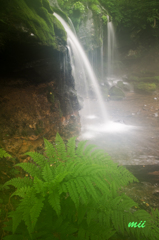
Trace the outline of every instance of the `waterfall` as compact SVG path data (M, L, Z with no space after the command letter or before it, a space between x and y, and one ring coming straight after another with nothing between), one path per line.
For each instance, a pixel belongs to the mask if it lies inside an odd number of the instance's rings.
M94 90L98 101L101 114L102 117L105 122L108 118L106 112L105 106L100 90L96 77L93 71L86 55L83 49L74 33L73 33L68 25L58 14L54 13L54 16L60 21L64 28L67 33L67 39L68 49L70 57L72 70L72 74L75 80L76 88L77 90L81 95L83 91L83 93L87 94L88 86L88 80L92 85Z
M103 50L104 52L103 45L103 28L101 23L101 42L102 40L101 45L101 52L100 50L101 58L101 79L103 82L104 78L104 74L103 61Z
M107 50L108 48L107 53L107 76L109 76L110 77L113 72L113 65L115 49L115 34L113 24L110 20L108 15L107 17L108 20L107 25L107 31L108 39Z

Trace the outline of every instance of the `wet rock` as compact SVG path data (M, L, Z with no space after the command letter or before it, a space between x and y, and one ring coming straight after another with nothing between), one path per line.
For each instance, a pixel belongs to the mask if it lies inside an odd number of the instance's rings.
M114 86L109 89L109 94L112 100L122 100L125 96L125 92L124 94L123 90L122 90L118 87Z

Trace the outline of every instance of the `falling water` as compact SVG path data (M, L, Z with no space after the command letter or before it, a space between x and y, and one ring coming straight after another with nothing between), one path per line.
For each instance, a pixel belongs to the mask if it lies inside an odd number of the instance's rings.
M103 70L104 72L103 65L103 28L101 25L101 42L102 40L101 45L101 78L102 82L104 78L104 74Z
M114 53L115 47L115 36L113 24L110 20L108 15L107 17L108 20L107 25L107 30L108 38L108 42L107 49L108 47L107 58L107 75L110 76L112 74L113 70Z
M90 80L94 88L94 90L98 99L99 105L99 107L101 111L101 113L104 119L104 121L107 121L108 118L107 117L106 111L100 90L98 85L97 80L89 62L85 53L78 40L68 25L58 14L54 13L54 15L61 23L65 29L67 33L67 36L68 48L70 56L72 69L72 74L75 80L76 84L77 85L75 86L80 85L81 88L80 81L86 83L88 78L89 82ZM82 84L82 91L85 91L87 87L87 83L84 87ZM78 92L78 87L77 90Z

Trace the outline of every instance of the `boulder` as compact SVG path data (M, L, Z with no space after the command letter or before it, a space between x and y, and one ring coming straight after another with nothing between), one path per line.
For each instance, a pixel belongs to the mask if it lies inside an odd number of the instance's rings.
M116 86L112 86L109 90L109 94L112 100L122 100L125 96L125 94L123 90Z

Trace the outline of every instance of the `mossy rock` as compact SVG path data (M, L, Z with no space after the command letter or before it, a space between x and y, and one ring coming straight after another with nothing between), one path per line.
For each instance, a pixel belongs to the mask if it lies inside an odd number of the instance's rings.
M53 11L47 0L15 0L9 1L3 0L1 1L0 16L0 46L5 46L6 42L10 41L30 43L37 43L41 45L52 46L56 49L58 48L54 29L54 24L55 22L56 32L58 27L59 29L60 36L64 36L63 39L66 43L66 34L64 28L63 29L59 23L58 25L53 16Z
M125 94L123 90L115 86L111 87L109 90L109 94L112 100L122 100L125 96Z
M154 83L149 83L142 82L138 83L135 83L134 86L135 90L138 91L150 93L156 90L156 84Z

